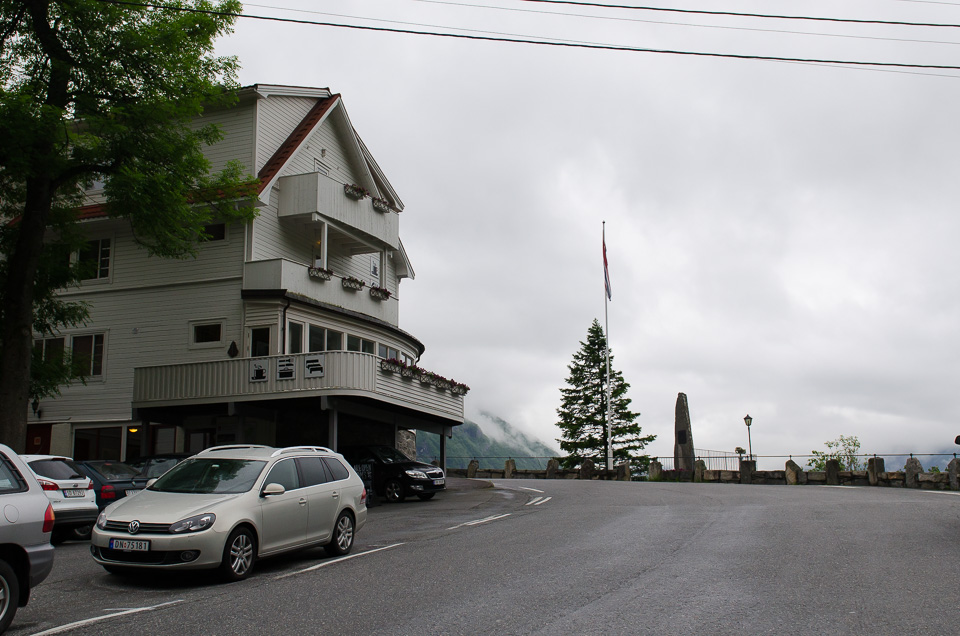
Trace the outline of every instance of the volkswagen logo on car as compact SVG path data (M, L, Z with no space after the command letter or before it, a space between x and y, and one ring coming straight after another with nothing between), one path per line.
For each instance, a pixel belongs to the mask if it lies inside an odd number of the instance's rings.
M139 531L140 527L140 522L137 520L132 520L128 526L128 530L130 534L135 534Z

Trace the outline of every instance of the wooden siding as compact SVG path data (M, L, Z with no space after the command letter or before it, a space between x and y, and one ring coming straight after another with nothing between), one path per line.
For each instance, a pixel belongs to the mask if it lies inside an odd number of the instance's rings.
M229 109L210 111L195 122L194 127L198 128L202 125L213 123L220 127L224 135L222 140L206 148L204 154L211 163L211 171L216 172L222 170L228 161L238 161L243 164L249 174L256 175L260 165L256 165L255 142L255 104L247 103Z
M317 98L272 95L267 98L257 100L256 108L257 130L256 168L258 172L273 155L294 129L298 125L317 102Z
M277 378L277 356L268 358L224 360L200 363L142 367L135 370L133 405L139 408L190 403L197 404L329 395L347 395L366 396L459 422L463 422L463 397L410 378L404 379L397 374L384 372L379 367L379 359L374 355L352 352L324 352L323 356L324 376L319 378L304 377L305 359L318 354L301 354L289 356L294 362L295 378L282 380ZM266 373L265 381L251 382L254 363L264 365Z

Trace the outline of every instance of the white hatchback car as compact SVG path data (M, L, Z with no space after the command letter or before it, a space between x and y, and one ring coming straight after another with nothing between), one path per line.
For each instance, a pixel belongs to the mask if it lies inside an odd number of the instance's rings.
M69 457L49 455L24 455L19 456L34 473L43 490L51 501L56 518L51 539L55 543L68 539L87 539L99 512L92 481Z
M323 546L328 554L345 555L352 549L355 533L366 523L366 491L361 480L341 455L323 447L295 447L279 449L253 445L237 445L209 448L175 466L134 497L122 499L107 507L98 518L90 540L93 558L109 572L120 573L134 569L185 570L217 568L228 582L247 578L258 558L313 546Z

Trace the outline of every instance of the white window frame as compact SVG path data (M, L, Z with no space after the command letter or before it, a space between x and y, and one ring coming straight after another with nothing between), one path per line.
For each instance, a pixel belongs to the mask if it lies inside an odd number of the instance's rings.
M109 241L110 245L109 250L109 260L107 270L107 275L102 277L99 274L99 265L97 276L92 278L81 278L79 282L84 285L95 284L105 284L110 282L114 273L116 250L116 242L113 236L103 236L96 238L88 239L87 243L100 242L98 249L98 259L102 257L102 241ZM70 254L70 262L75 265L79 263L80 259L80 250L76 250Z
M208 319L197 319L188 321L187 340L189 349L209 349L223 347L226 343L226 332L227 322L226 318L210 318ZM199 343L195 341L195 327L213 325L217 323L220 327L220 340L216 341L204 342Z

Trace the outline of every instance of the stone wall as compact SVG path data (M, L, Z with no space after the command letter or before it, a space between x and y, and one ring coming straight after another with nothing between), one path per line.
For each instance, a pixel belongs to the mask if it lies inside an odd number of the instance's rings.
M631 477L628 465L624 464L618 466L612 470L600 469L595 467L592 461L588 460L578 469L561 469L556 459L549 460L547 468L543 470L516 470L515 460L506 460L504 469L480 469L478 460L472 460L467 469L450 468L446 471L448 476L471 478L502 479L569 479L630 481Z

